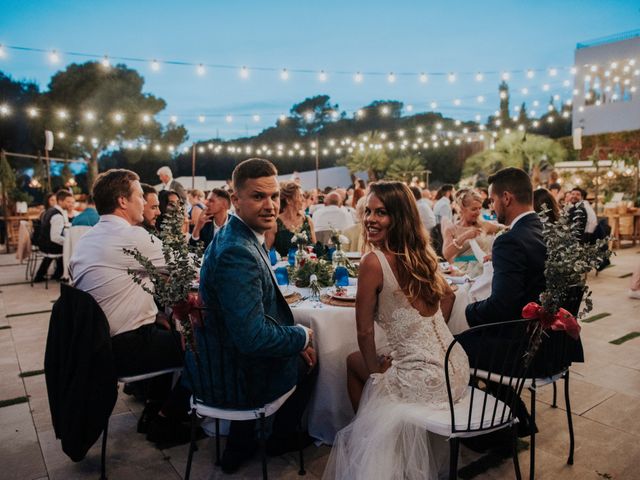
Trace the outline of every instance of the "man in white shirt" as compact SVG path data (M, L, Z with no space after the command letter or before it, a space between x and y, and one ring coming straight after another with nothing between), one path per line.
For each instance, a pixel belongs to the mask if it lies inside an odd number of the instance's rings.
M200 215L192 233L190 240L190 244L195 246L200 242L203 246L203 250L205 250L219 231L225 226L228 221L229 217L228 213L231 205L231 199L229 193L225 190L218 188L214 188L208 196L206 210Z
M100 306L108 320L117 376L129 376L183 366L183 354L171 332L155 325L158 310L153 297L134 282L128 270L140 270L140 265L133 257L124 253L123 249L137 250L157 267L165 266L161 241L138 226L142 223L145 201L138 175L131 171L123 169L113 169L99 175L93 187L93 194L97 210L101 217L99 222L79 240L70 261L71 278L74 286L92 295ZM138 425L139 432L148 433L147 440L162 442L175 440L178 433L178 424L167 419L175 413L172 409L176 402L176 396L168 396L166 378L156 377L152 382L148 395L148 403Z
M435 215L427 199L423 197L421 189L417 186L411 186L410 188L416 200L418 211L420 218L427 231L430 232L434 228L436 224L436 220Z
M342 231L354 224L353 218L349 211L340 206L342 201L340 193L333 191L325 196L324 202L324 206L317 209L313 214L314 229L316 232L321 231L327 231L333 228Z
M435 216L436 224L439 225L442 221L443 217L453 222L453 215L451 205L451 200L453 193L453 185L449 184L446 184L441 186L436 195L437 200L434 206L433 211Z
M44 255L42 262L34 278L33 282L40 282L44 281L52 260L56 260L56 269L51 279L60 279L63 274L63 261L62 256L63 250L65 229L69 224L68 211L72 209L75 203L75 200L72 194L66 190L61 190L56 193L56 205L50 208L44 213L41 223L39 240L38 241L40 250Z

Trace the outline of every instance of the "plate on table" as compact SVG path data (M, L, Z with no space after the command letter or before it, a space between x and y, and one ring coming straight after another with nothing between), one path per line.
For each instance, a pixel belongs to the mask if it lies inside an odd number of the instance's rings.
M285 286L279 286L279 288L284 297L287 298L292 296L296 294L296 292L291 286L287 285Z
M328 290L327 293L330 297L335 299L347 301L355 301L356 298L357 286L349 286L345 287L333 287Z
M351 251L353 252L345 252L345 254L347 258L352 260L356 260L360 259L362 255L361 252L355 251Z

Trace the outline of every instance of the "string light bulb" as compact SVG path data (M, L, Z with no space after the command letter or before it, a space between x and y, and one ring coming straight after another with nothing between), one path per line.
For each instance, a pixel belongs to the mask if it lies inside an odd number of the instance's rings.
M425 73L421 73L419 77L419 81L422 83L427 83L428 81L428 75Z
M484 76L483 73L478 72L475 76L475 80L478 82L482 82L484 80Z
M204 123L206 120L205 116L203 115L199 115L198 118L199 123Z
M28 109L28 115L32 118L34 118L38 116L38 112L36 108L32 107Z
M318 77L320 82L326 82L327 80L327 75L325 71L323 70L321 70Z
M175 115L171 115L170 117L170 121L172 124L176 124L178 120L178 117Z
M242 66L240 70L240 77L243 79L247 79L249 76L249 71L247 67L246 66Z
M392 72L390 73L389 73L387 77L387 81L390 83L395 83L396 81L396 75Z
M206 70L203 64L201 62L196 68L196 72L199 76L203 76L206 74Z
M56 64L60 62L60 56L56 50L53 50L49 55L49 59L51 63Z
M0 58L5 58L7 56L5 47L3 46L5 45L0 44Z
M256 114L254 114L253 117L252 116L254 122L259 122L261 118L260 115Z
M228 115L225 117L225 121L228 123L232 123L233 122L233 118L232 115Z
M151 67L152 71L156 72L160 70L160 64L155 58L151 63Z
M11 111L8 105L4 104L3 104L1 105L0 106L0 115L5 116L9 115L11 112Z
M535 72L533 70L529 69L526 74L527 78L531 79L535 76Z
M289 79L289 73L287 69L285 68L284 67L281 71L280 76L281 79L285 81Z
M108 69L111 67L111 64L108 56L106 54L101 61L101 64L103 68Z
M455 73L449 73L447 77L449 82L452 83L454 83L456 81L456 77Z
M354 81L357 83L362 83L363 79L363 75L359 72L357 72L354 76Z

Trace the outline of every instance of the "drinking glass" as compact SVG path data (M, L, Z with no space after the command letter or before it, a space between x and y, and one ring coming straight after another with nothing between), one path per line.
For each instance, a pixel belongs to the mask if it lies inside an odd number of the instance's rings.
M278 267L275 271L275 275L277 283L280 286L285 286L289 285L289 282L288 271L286 267Z

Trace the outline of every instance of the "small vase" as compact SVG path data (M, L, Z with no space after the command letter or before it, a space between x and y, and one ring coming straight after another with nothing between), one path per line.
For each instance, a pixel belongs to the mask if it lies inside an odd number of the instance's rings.
M336 245L336 249L333 253L332 258L332 264L334 268L341 266L348 266L348 260L346 254L342 249L341 244L337 243Z
M307 257L307 254L304 248L304 245L300 244L299 243L298 248L298 249L295 254L295 267L298 268L304 265L305 262Z

